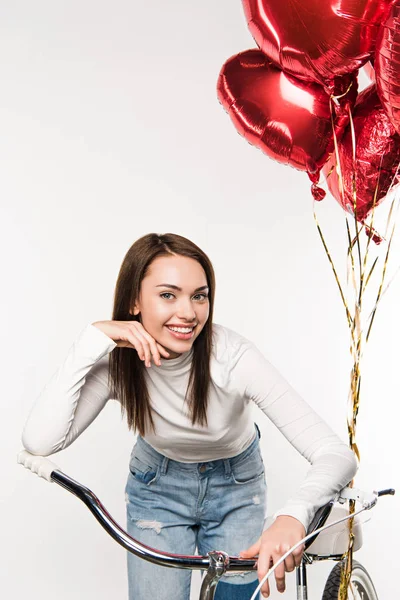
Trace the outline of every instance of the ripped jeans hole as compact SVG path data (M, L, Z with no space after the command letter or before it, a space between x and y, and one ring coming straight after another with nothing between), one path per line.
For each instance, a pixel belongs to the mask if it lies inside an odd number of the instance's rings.
M149 529L154 530L157 534L161 534L162 525L160 522L153 520L137 520L136 523L137 527L141 529Z

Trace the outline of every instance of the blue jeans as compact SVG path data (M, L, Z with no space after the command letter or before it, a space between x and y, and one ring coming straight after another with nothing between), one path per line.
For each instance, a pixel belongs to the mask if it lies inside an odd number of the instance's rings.
M258 434L247 449L235 457L202 463L184 463L168 459L139 437L130 457L130 470L126 487L127 517L127 530L131 536L144 544L162 551L190 555L195 554L196 548L201 556L213 550L222 550L234 556L254 543L262 533L265 518L266 488L263 463L260 451ZM128 552L128 580L130 600L146 600L156 598L160 600L189 600L190 592L191 571L164 567L152 564ZM249 600L257 585L257 572L227 574L223 576L217 586L215 600Z

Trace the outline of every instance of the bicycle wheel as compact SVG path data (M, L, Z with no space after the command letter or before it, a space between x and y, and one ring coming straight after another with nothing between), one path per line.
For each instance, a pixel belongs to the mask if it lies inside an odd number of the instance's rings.
M353 561L353 567L351 577L351 584L348 595L348 600L379 600L372 581L366 569L361 564L356 561ZM322 600L337 600L340 584L342 561L334 567L330 573L323 592Z

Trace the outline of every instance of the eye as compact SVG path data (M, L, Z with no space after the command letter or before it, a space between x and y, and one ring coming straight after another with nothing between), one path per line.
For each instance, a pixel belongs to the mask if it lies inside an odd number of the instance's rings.
M173 296L174 298L174 294L173 294L169 292L165 292L160 294L160 297L164 298L168 300L172 298Z
M196 300L203 301L205 301L208 297L208 295L203 293L199 293L192 297Z

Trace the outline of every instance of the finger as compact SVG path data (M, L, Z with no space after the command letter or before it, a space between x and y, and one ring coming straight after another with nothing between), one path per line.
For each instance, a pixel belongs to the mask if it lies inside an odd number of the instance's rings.
M293 554L291 553L285 558L284 563L284 568L286 572L290 572L294 570L295 567L295 563ZM290 548L289 544L281 544L280 549L282 556L287 553L290 549Z
M157 342L157 347L159 351L164 357L168 358L170 355L170 353L162 346Z
M268 598L270 594L270 589L269 585L268 580L267 580L262 587L260 591L264 597Z
M160 358L160 354L158 350L156 341L146 332L144 330L143 334L144 336L147 340L149 344L150 350L151 353L155 364L159 366L161 365Z
M300 565L301 563L305 547L305 546L303 543L302 545L295 549L292 554L294 558L295 565L296 567Z
M144 361L145 359L145 352L142 341L137 333L136 329L129 329L125 334L126 340L121 343L123 346L135 349L140 359Z
M150 367L151 365L151 357L150 346L148 341L141 331L134 327L134 331L133 335L138 339L141 344L143 350L144 356L144 360L146 367Z
M259 538L259 540L252 545L252 546L247 549L240 552L239 556L243 558L251 558L256 556L259 554L261 538Z
M146 366L151 367L151 354L153 357L154 363L159 366L161 365L160 358L160 354L159 349L162 348L163 350L163 354L169 357L169 353L164 350L155 340L144 328L142 324L138 322L134 322L133 324L137 333L142 339L144 344L147 342L148 346L144 345L145 351L148 347L149 355L146 354Z
M281 593L285 591L285 568L284 561L277 566L274 572L276 583L277 590ZM275 565L285 552L282 552L280 547L278 546L275 553L273 555L273 561Z
M143 346L140 340L135 336L131 334L130 334L126 337L128 337L128 343L129 341L128 347L135 349L140 359L143 361L145 360L145 354Z
M148 342L144 339L142 343L143 345L145 356L145 366L149 368L151 367L151 355L150 346Z
M269 597L270 593L270 588L268 579L267 579L262 586L260 590L263 596L265 597ZM267 572L266 570L261 577L260 573L258 573L259 582L260 582Z
M294 558L293 554L291 554L284 560L285 570L287 572L292 572L295 568L296 567ZM285 549L285 553L289 548L288 546L286 551Z
M272 559L271 552L267 550L266 551L264 546L258 560L257 567L258 578L260 583L264 577L271 567L273 563L272 564ZM267 579L262 586L260 590L264 597L268 597L270 593L270 587Z
M262 594L264 597L268 597L270 595L270 591L269 580L267 579L262 586L260 590ZM262 577L260 573L258 573L259 582L261 582L261 581L266 574L267 573L267 569L262 575Z

